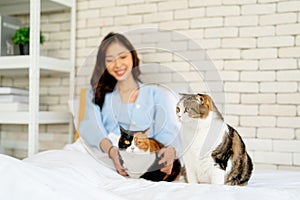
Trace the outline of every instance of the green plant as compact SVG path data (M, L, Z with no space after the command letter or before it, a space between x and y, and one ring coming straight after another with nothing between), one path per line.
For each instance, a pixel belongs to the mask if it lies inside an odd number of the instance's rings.
M13 35L12 38L14 44L22 45L28 43L29 43L30 38L29 34L30 36L30 28L28 27L24 27L22 28L21 28L17 30L16 31ZM45 40L43 34L42 36L42 32L40 32L40 43L43 44L44 40Z

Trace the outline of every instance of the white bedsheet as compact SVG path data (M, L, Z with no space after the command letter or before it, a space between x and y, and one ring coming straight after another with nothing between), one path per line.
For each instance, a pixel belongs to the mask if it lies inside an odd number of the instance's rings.
M212 200L218 199L227 200L239 199L246 200L250 199L259 200L300 200L300 171L255 171L248 185L244 187L200 184L189 184L178 182L174 183L161 182L157 183L139 179L131 179L123 177L116 173L113 169L108 166L112 163L107 162L107 164L98 161L81 146L82 145L78 143L63 150L53 150L40 153L24 160L20 160L4 155L0 155L0 200L7 200L27 199L32 200L78 200L121 199L136 200L173 199L182 199L187 200L191 199Z

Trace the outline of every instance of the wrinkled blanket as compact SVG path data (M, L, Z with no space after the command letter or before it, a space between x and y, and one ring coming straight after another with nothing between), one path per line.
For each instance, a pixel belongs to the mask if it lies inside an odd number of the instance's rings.
M248 185L244 187L236 186L197 184L189 184L181 182L152 182L140 179L135 179L123 177L116 173L109 159L103 153L98 155L91 149L87 150L82 143L78 142L68 146L62 150L52 150L39 153L31 157L21 160L4 155L0 155L0 200L17 200L21 199L38 200L72 200L125 199L131 200L180 199L200 199L204 200L219 199L226 200L241 199L246 200L250 199L271 200L300 200L300 171L254 171L253 175Z

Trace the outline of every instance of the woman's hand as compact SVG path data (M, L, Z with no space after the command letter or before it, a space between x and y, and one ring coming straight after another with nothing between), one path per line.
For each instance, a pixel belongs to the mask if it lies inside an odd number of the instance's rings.
M101 150L106 153L107 153L109 158L112 160L117 172L122 175L124 176L128 176L127 172L125 170L121 164L120 161L120 157L119 153L118 148L112 145L111 141L106 138L104 138L100 143L99 145Z
M123 176L128 176L127 172L126 172L124 167L121 165L120 160L119 152L117 148L116 147L112 147L112 149L108 152L108 156L111 158L118 173Z
M163 148L158 152L158 157L162 157L161 158L158 164L163 164L164 166L160 171L165 173L167 174L171 174L173 166L173 163L176 156L176 152L174 148L170 146L169 147Z

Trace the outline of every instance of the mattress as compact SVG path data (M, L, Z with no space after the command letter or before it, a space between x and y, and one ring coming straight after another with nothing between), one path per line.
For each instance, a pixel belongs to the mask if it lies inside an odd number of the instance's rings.
M266 170L254 170L253 174L247 186L236 186L201 184L189 184L181 181L175 182L153 182L141 179L126 178L116 173L109 159L103 154L98 154L92 149L88 149L79 141L60 150L51 150L39 153L31 157L21 160L1 154L0 159L0 199L31 199L56 200L60 199L67 200L97 200L102 199L135 200L174 199L199 199L203 200L208 199L219 199L226 200L239 199L246 200L250 199L269 200L300 200L300 171Z

